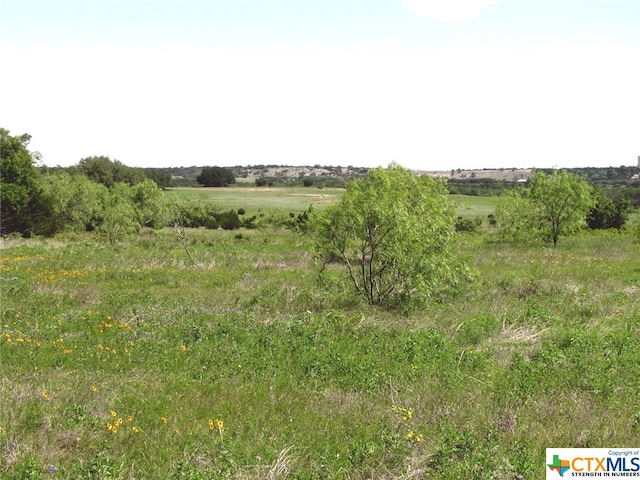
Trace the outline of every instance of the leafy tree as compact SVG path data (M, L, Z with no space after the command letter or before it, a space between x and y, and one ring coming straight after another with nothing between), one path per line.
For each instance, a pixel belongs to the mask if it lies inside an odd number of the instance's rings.
M92 156L80 160L77 167L79 171L95 182L100 183L110 188L116 183L121 182L131 186L136 184L144 180L146 176L142 169L135 168L126 166L117 160L111 161L108 157L102 156Z
M114 244L128 236L139 232L140 228L137 213L132 197L132 192L129 186L124 183L118 182L110 189L104 214L99 226L98 231L108 239L111 244Z
M41 220L41 215L43 211L40 173L34 164L38 156L27 149L31 136L27 134L12 136L8 130L0 128L0 234L17 233L29 235Z
M534 171L529 192L529 196L539 217L540 230L545 240L551 240L556 247L560 235L571 235L585 225L585 218L594 203L591 188L583 178L565 171L558 172L554 170L549 176L539 172Z
M603 188L598 188L595 194L595 204L589 212L586 219L588 225L590 229L619 229L623 227L627 220L631 209L631 202L625 198L620 196L616 198L612 198Z
M529 187L522 190L505 192L501 197L496 206L496 216L500 221L503 233L507 232L526 238L539 234L543 240L552 242L555 248L561 235L571 235L584 226L586 216L594 204L592 189L584 179L567 171L560 172L553 170L549 175L539 171L533 172Z
M84 175L73 175L63 172L43 176L42 182L45 201L48 211L46 225L43 225L43 233L54 234L66 230L82 231L94 229L99 223L109 195L107 188L103 185L90 180Z
M470 277L468 270L457 254L454 228L456 213L449 203L445 182L428 176L417 177L407 170L393 163L388 169L371 169L368 177L350 182L340 200L314 216L310 226L315 242L316 256L325 264L335 260L344 266L357 292L371 305L396 306L407 300L424 300L436 293L451 287Z
M499 235L502 240L507 240L522 241L532 236L537 230L536 212L532 210L532 206L526 189L513 189L502 192L504 193L495 199L495 211L494 218L499 227Z
M160 188L165 188L174 187L176 183L171 175L158 169L148 168L143 170L147 177L154 181Z
M202 171L196 180L200 184L206 187L223 187L235 183L235 178L233 173L231 170L221 167L203 167Z
M152 179L147 179L131 187L132 191L131 199L136 209L138 221L141 227L146 227L161 228L165 225L164 212L166 208L166 204L163 192Z
M234 230L239 228L243 224L235 211L231 210L227 211L214 213L214 217L216 222L222 229L227 230Z

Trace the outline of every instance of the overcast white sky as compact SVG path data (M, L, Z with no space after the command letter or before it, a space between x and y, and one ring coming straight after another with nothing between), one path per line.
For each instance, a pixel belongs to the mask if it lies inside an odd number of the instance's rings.
M0 5L0 125L15 134L32 134L31 149L41 152L44 164L68 166L90 155L105 155L131 166L156 167L203 165L298 165L385 166L393 161L413 169L606 166L635 165L640 154L640 0L1 0Z

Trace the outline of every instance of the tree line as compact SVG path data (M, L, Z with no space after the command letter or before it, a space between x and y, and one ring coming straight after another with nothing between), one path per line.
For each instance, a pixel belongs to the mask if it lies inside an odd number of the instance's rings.
M38 155L27 148L31 138L28 134L12 136L8 130L0 129L0 235L14 234L24 236L42 235L50 236L63 232L96 231L113 244L128 235L138 232L141 228L161 228L168 226L179 228L199 227L233 229L244 227L252 228L264 223L294 226L299 219L283 213L273 212L260 218L255 217L243 218L244 211L221 211L196 200L164 195L162 187L168 183L164 173L148 169L139 169L128 167L107 157L89 157L70 168L37 168Z
M339 200L320 211L310 209L297 216L276 212L265 218L240 218L245 212L219 211L190 199L164 195L162 190L151 178L139 178L119 165L94 158L79 162L76 171L41 171L35 165L36 155L28 151L29 135L13 136L1 129L0 200L2 234L51 235L61 232L95 230L113 243L144 228L175 227L186 252L190 256L184 229L191 227L235 229L242 226L252 228L263 222L275 226L293 227L307 232L313 238L314 254L325 273L334 262L342 266L345 280L370 304L388 307L403 307L435 297L444 298L472 279L473 275L461 252L460 230L444 179L415 175L397 164L370 170L367 176L348 183L345 192ZM536 170L525 187L506 191L496 199L494 220L501 240L530 242L536 240L557 244L562 236L572 235L588 225L594 228L622 228L632 204L612 200L581 177L570 172L553 170L548 173ZM89 174L81 171L90 167Z

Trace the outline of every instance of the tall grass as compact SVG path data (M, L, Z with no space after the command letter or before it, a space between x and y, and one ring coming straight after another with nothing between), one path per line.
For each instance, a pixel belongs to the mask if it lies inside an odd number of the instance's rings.
M0 470L4 478L281 478L382 479L419 478L535 479L544 477L545 447L623 447L637 444L640 425L639 329L640 245L624 235L605 233L563 239L559 249L498 243L490 236L467 236L467 253L474 258L478 281L458 296L403 314L370 309L353 297L348 283L339 283L339 270L320 277L314 268L306 237L286 231L187 231L187 240L196 264L192 266L171 230L146 233L114 248L101 244L90 234L69 238L4 241L1 256Z

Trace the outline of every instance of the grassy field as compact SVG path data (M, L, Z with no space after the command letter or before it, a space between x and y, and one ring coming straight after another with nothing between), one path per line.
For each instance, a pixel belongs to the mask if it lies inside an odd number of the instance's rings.
M167 191L167 195L175 195L185 198L195 198L203 202L208 203L221 210L237 210L241 208L245 210L247 216L257 215L273 209L279 209L297 214L303 212L311 205L320 208L336 200L342 193L343 189L331 188L277 187L244 187L236 186L225 188L174 188Z
M322 208L339 198L344 190L336 188L272 187L247 187L236 186L225 188L175 188L167 190L167 195L176 195L183 198L193 198L212 205L221 210L237 210L241 208L246 211L247 216L257 215L273 209L279 209L297 214L305 210L311 205L317 208ZM493 198L487 197L456 195L450 195L451 200L456 206L458 215L469 218L474 218L478 216L485 218L494 211Z
M192 266L173 231L148 231L116 247L102 244L90 234L52 239L4 240L0 252L1 311L0 470L2 478L135 479L273 478L312 479L543 479L546 447L634 447L640 435L640 303L640 244L626 235L612 233L586 234L561 241L557 250L540 245L501 244L488 234L465 236L465 251L473 261L477 279L461 295L403 314L371 309L354 297L338 269L320 276L312 263L307 237L285 230L220 231L188 230L185 237L196 263Z

